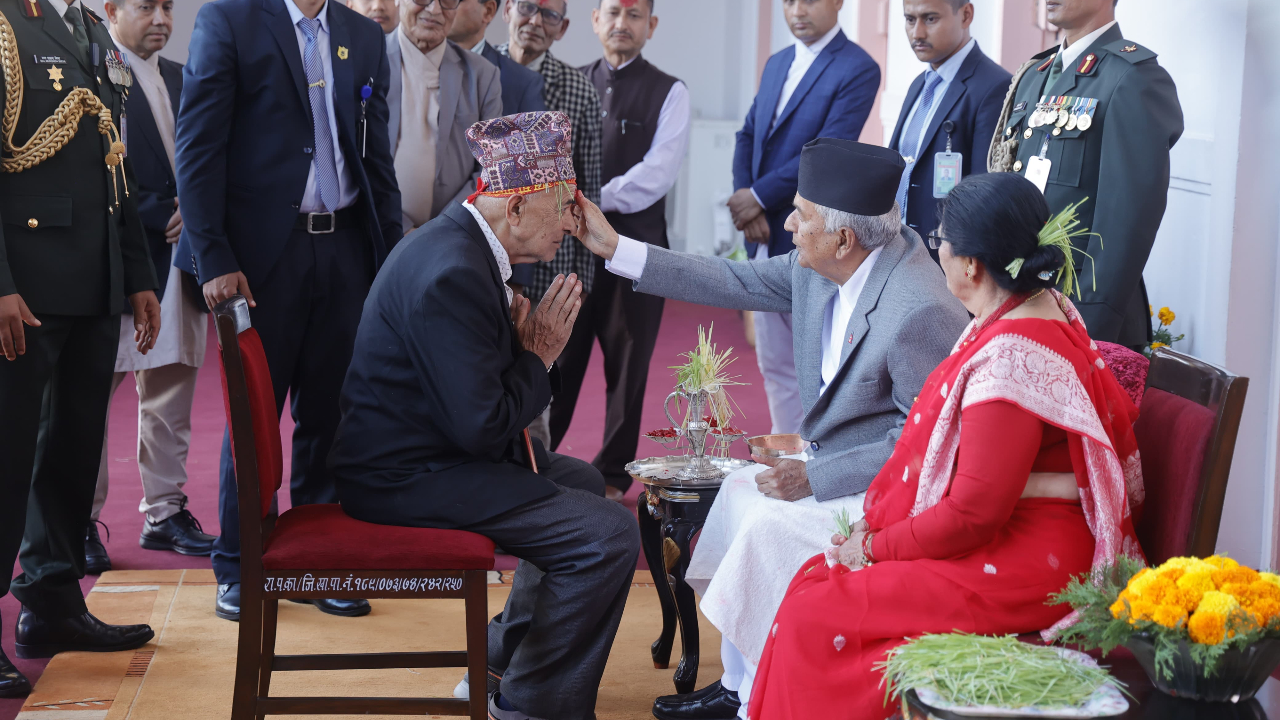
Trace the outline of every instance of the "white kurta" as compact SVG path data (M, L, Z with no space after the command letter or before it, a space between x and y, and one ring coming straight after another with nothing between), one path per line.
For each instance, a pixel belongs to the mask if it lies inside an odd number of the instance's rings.
M685 579L701 597L700 609L712 624L753 664L758 664L773 620L792 578L804 562L828 548L835 528L834 513L847 507L851 522L863 518L863 493L819 503L813 496L792 503L764 496L758 491L754 476L768 467L756 464L730 474L723 483L698 540Z
M181 278L181 270L170 268L161 306L161 329L154 348L145 355L138 352L134 338L134 318L130 313L122 316L115 372L127 372L150 369L178 363L197 368L201 366L206 352L208 315L202 312L185 296Z

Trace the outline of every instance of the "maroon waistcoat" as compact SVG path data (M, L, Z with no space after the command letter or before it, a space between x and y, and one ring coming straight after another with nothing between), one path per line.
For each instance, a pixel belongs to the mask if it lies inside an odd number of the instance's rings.
M679 80L664 73L640 56L620 70L612 70L604 59L600 59L582 69L595 87L601 100L602 112L602 143L603 157L601 177L602 186L642 161L651 146L656 133L661 109L672 87ZM616 212L605 213L617 233L663 247L668 247L665 214L665 197L645 209L635 213L624 214Z

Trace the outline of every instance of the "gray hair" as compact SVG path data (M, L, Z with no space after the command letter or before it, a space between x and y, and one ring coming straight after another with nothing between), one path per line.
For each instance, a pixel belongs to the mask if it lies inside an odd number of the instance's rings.
M862 216L815 204L815 208L824 221L824 230L828 233L836 233L842 228L849 228L856 236L862 248L869 251L883 246L901 233L901 210L896 201L890 211L880 216Z

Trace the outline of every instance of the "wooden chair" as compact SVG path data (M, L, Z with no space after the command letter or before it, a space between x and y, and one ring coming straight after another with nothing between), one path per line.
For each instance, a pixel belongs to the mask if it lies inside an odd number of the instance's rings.
M1157 565L1172 557L1189 555L1201 557L1211 555L1215 549L1230 469L1249 379L1167 348L1158 348L1152 356L1139 418L1134 427L1142 462L1146 499L1136 532L1149 564Z
M494 567L494 543L481 535L460 531L386 526L361 522L347 516L338 504L297 506L277 518L271 515L272 501L282 482L283 457L274 394L260 338L251 326L247 302L238 294L214 308L220 349L224 395L237 474L241 537L241 610L232 714L232 720L259 720L269 714L428 714L462 716L480 720L487 717L487 571ZM324 598L456 598L465 600L466 651L276 656L275 651L278 605L281 600ZM272 671L420 668L467 667L473 680L468 698L270 697Z

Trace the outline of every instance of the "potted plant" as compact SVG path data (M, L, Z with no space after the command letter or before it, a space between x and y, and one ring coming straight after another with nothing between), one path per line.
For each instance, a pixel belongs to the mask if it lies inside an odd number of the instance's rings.
M1152 569L1140 561L1122 557L1096 578L1087 573L1074 578L1062 592L1052 597L1051 604L1069 604L1078 614L1078 620L1062 634L1059 640L1089 649L1101 649L1104 655L1122 644L1131 650L1156 687L1167 694L1188 699L1238 702L1252 697L1280 663L1280 576L1242 566L1230 558L1215 555L1207 558L1176 557Z

